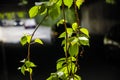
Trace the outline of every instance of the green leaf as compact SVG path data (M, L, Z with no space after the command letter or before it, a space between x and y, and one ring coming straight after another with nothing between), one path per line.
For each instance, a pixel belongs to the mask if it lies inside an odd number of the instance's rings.
M51 76L46 79L47 80L53 80L53 77Z
M80 10L80 6L83 4L84 0L77 0L76 3L77 6Z
M80 76L75 74L74 76L74 80L82 80Z
M26 60L25 64L27 68L33 67L37 67L36 66L33 62L27 61Z
M51 18L54 19L55 19L59 16L60 12L60 7L56 4L54 5L50 7L49 6L49 11L48 12Z
M68 65L68 66L70 70L71 71L73 72L71 73L76 73L77 69L76 64L75 66L75 62L74 64L73 62Z
M66 76L65 76L64 72L59 71L56 73L60 79L61 80L66 80Z
M36 16L38 14L39 6L34 6L29 10L29 14L30 18L32 18Z
M22 37L21 38L20 43L24 46L27 42L27 38L28 37L24 36Z
M57 62L61 61L65 61L67 59L65 58L61 58L57 60Z
M69 59L68 60L76 61L76 58L72 56L67 58Z
M47 9L45 5L43 4L40 6L39 13L42 15L47 13Z
M69 8L72 6L73 2L73 0L63 0L65 5Z
M86 37L79 37L79 40L82 46L83 44L85 47L85 45L89 46L89 39Z
M89 31L85 28L80 28L80 31L89 37Z
M72 45L70 45L69 50L70 57L71 56L77 56L79 52L79 46L76 44Z
M21 72L24 76L25 74L26 66L25 68L24 64L21 68Z
M26 35L27 39L27 42L30 43L31 39L31 35Z
M66 41L65 39L64 39L61 44L61 45L65 45Z
M59 6L63 5L62 4L62 0L58 0L58 2L56 4Z
M77 40L79 39L75 37L71 42L72 46L73 45L77 43L78 43L79 40Z
M59 68L59 72L64 72L64 74L67 74L68 72L66 63L60 70Z
M51 73L51 75L45 80L59 80L59 78L57 74L58 73Z
M60 34L59 38L65 38L66 36L66 32L64 32Z
M36 65L32 62L30 62L30 67L36 67Z
M32 68L31 69L30 67L28 72L29 72L31 75L33 71Z
M67 32L69 37L71 37L73 33L73 29L71 28L67 28Z
M64 63L66 62L64 61L61 61L57 62L56 70L57 69L58 70L62 68Z
M72 28L75 32L78 27L78 24L77 23L73 23L72 26Z
M33 41L38 43L40 44L43 44L42 40L38 38L37 38Z
M59 24L64 24L65 20L63 19L61 19L61 20L57 22L57 26L61 25Z

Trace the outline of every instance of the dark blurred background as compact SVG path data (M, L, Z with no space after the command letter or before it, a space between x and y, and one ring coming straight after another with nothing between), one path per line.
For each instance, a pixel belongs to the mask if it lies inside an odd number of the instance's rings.
M120 1L118 0L85 0L85 2L81 7L79 11L79 15L81 23L81 26L86 28L89 30L90 34L90 47L84 47L85 50L83 55L80 59L80 69L78 73L82 78L82 80L120 80L119 78L120 68L119 70L120 52ZM0 0L0 80L30 80L25 76L21 74L21 73L17 68L22 65L20 61L27 57L27 46L21 46L20 41L20 37L26 33L27 33L31 34L33 31L36 25L41 19L44 16L37 16L33 19L29 19L28 12L31 7L35 5L34 3L39 1L41 2L46 0ZM64 53L63 50L60 45L60 40L55 37L57 36L53 35L60 32L57 30L55 25L57 21L61 18L61 16L56 20L54 21L50 18L44 21L43 23L37 31L35 35L35 37L37 37L43 40L44 44L44 45L33 44L31 47L31 61L33 61L37 66L37 68L34 68L33 75L33 80L44 80L49 76L51 72L55 72L56 70L55 68L56 60L60 58L60 57L64 57ZM67 20L68 18L69 23L71 23L75 21L73 10L71 8L70 10L66 9L66 14L68 15Z

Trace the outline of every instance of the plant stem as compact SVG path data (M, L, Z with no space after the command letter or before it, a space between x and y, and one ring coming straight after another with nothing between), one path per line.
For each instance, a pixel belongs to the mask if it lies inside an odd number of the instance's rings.
M34 35L37 30L41 24L47 16L46 14L44 17L40 22L35 28L35 29L32 34L30 39L30 43L28 45L28 53L27 58L29 62L30 60L30 56L31 46L31 42ZM32 80L32 74L30 72L30 80Z
M30 39L30 43L28 45L28 52L27 59L30 60L30 52L31 42L34 35L37 30L41 24L47 16L48 15L45 15L38 25L35 27L35 29L32 34Z
M74 7L76 19L78 26L79 28L80 26L80 21L78 13L78 9L76 5L76 0L72 0L74 1Z
M30 80L32 80L32 74L30 74Z
M67 42L68 44L68 38L67 27L66 23L65 19L66 21L65 13L65 9L63 0L62 1L62 6L63 12L64 24L66 36L65 39L66 44L65 45L66 48L64 49L66 49L65 52L66 61L68 74L69 74L68 61L68 47L67 49L68 45Z

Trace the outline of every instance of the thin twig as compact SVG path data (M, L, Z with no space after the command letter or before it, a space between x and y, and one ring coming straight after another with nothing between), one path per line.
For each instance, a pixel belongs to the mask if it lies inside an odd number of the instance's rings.
M31 42L34 35L37 30L41 24L47 16L46 14L43 19L41 21L35 28L35 29L32 34L30 39L30 43L28 45L28 53L27 58L29 62L30 60L30 56L31 46ZM30 80L32 80L32 74L30 72Z

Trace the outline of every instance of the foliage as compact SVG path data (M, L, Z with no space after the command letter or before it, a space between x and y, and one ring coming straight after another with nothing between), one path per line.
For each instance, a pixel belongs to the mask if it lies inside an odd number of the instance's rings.
M83 52L83 46L89 46L89 33L87 29L86 28L82 28L79 24L79 20L77 10L81 8L80 7L84 1L85 0L48 0L50 1L42 2L38 5L33 6L29 11L30 18L32 18L38 15L44 15L43 20L36 26L35 30L32 35L24 35L21 39L21 43L23 46L27 44L28 44L28 54L27 58L23 61L24 64L19 68L24 75L25 75L25 71L29 72L30 74L30 80L32 80L31 76L32 72L32 68L37 66L32 62L30 60L30 44L34 42L39 42L37 43L43 44L43 42L38 38L37 38L34 40L32 40L32 36L33 37L35 32L38 28L39 26L42 22L44 20L49 16L50 17L54 20L60 15L61 9L62 7L63 17L57 24L57 25L62 24L64 24L65 30L64 32L60 34L59 38L64 38L61 44L62 44L64 52L65 52L65 57L58 59L56 65L56 69L57 71L53 73L51 73L50 77L47 78L47 80L81 80L81 78L80 76L76 74L79 68L78 65L78 58L80 53ZM67 27L66 22L67 22L65 12L65 7L69 8L74 7L75 10L76 22L72 23L72 27L70 28Z

